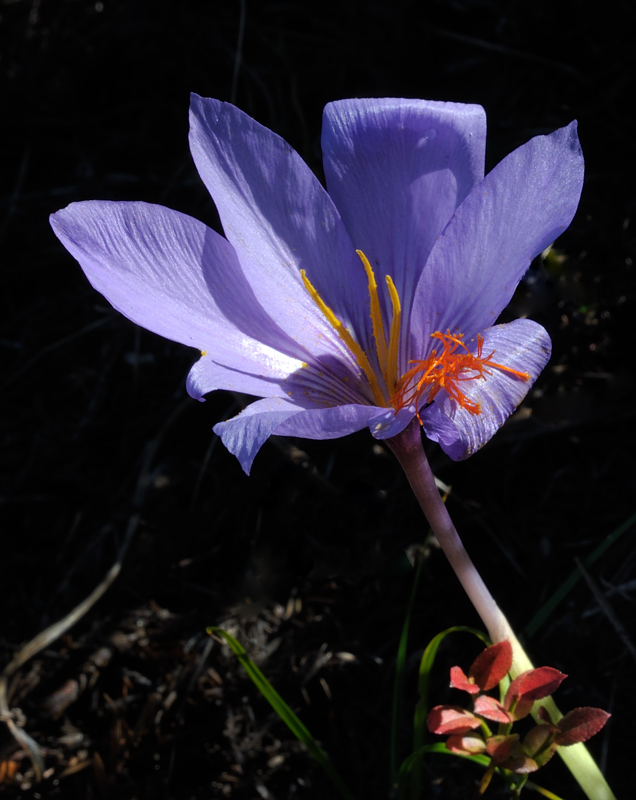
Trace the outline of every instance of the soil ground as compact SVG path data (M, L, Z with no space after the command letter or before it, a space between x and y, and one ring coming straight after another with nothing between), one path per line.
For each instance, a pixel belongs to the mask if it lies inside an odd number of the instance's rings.
M366 433L330 442L272 439L264 446L248 479L212 433L212 424L237 412L247 399L218 392L201 405L187 398L183 381L196 354L134 327L97 295L48 227L48 214L78 199L139 199L167 205L215 225L215 212L187 152L188 92L230 100L286 138L319 173L320 113L326 101L350 96L406 96L482 103L489 118L488 168L523 141L577 119L588 169L580 210L549 263L535 263L506 314L530 316L545 325L553 339L553 357L523 407L487 447L463 464L451 463L435 445L426 446L436 475L452 488L447 504L469 551L519 635L569 574L634 513L634 140L633 110L635 9L632 3L469 0L450 2L171 2L167 0L1 0L0 9L2 324L0 448L2 534L0 660L7 665L23 644L71 611L102 582L125 545L121 573L101 599L66 632L19 668L10 685L10 705L17 723L40 747L46 768L41 782L5 723L0 723L0 794L16 798L242 799L335 797L322 773L262 700L228 650L205 634L206 625L223 625L238 638L333 758L358 798L389 798L388 746L395 654L414 577L409 557L427 534L424 522L393 457ZM628 526L525 642L535 662L556 667L570 675L557 696L561 707L601 706L614 716L591 745L618 797L629 798L633 765L636 557L635 528ZM479 623L438 548L429 546L418 591L407 662L403 752L407 751L419 658L426 643L446 626ZM430 798L472 798L479 775L477 767L440 756L425 763ZM456 636L440 652L434 700L447 701L447 670L455 662L467 667L479 648L469 637ZM568 800L583 797L556 758L536 779Z

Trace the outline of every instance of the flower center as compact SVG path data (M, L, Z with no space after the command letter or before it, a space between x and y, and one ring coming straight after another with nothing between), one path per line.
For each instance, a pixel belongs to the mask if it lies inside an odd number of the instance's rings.
M463 334L434 332L430 337L440 342L426 360L409 362L413 367L398 378L398 351L401 321L401 303L391 276L385 278L392 307L392 316L388 339L386 334L376 282L372 267L362 251L357 250L367 276L372 326L379 374L374 369L367 354L349 331L324 301L306 276L305 270L300 271L305 288L324 316L348 348L367 379L376 405L383 407L392 407L397 411L415 405L418 420L422 423L419 411L421 403L430 403L443 388L460 406L475 416L481 413L481 404L468 398L459 386L460 382L487 378L493 368L508 372L525 381L530 381L530 375L493 362L495 351L483 357L483 336L477 335L477 355L471 353L463 342Z
M377 375L367 355L345 326L335 315L306 276L305 270L300 271L301 277L308 292L327 320L351 352L367 379L376 405L386 407L390 406L390 398L398 387L398 349L401 320L401 305L397 291L390 275L385 277L392 306L392 318L388 341L386 335L378 293L378 288L371 265L362 251L356 251L362 262L367 276L373 334L376 345L376 355L381 375Z
M463 408L473 415L481 414L481 407L479 403L468 398L458 385L463 381L481 379L486 380L486 376L492 374L491 367L510 373L523 380L530 381L530 373L521 372L492 361L495 351L486 356L482 355L484 339L480 333L477 337L477 355L471 353L464 344L462 334L452 335L449 330L444 334L438 331L430 335L441 343L441 347L435 347L427 359L422 361L410 361L414 366L401 377L399 390L391 397L391 404L396 410L412 405L418 409L423 398L429 404L441 389L445 389L452 398ZM418 411L418 419L422 422Z

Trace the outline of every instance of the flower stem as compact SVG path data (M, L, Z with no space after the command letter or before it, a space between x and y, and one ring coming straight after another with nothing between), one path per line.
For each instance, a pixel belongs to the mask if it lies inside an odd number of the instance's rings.
M505 616L499 608L468 554L455 528L445 505L440 496L422 444L419 423L415 419L401 434L386 441L398 459L432 530L464 589L484 624L493 643L510 638L514 650L513 633Z
M486 628L493 643L508 639L513 648L513 664L510 675L514 677L534 667L469 556L455 528L438 490L422 444L419 421L415 418L402 433L388 440L387 444L400 462L413 491L432 530L470 600ZM589 800L617 800L583 743L565 748L561 746L558 751ZM562 716L550 698L537 702L546 706L555 721Z

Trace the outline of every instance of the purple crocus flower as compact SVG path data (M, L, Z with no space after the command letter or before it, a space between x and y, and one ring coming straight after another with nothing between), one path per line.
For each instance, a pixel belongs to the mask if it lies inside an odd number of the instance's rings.
M127 317L147 329L202 351L187 380L187 391L197 400L213 390L227 389L261 397L237 416L213 427L247 473L261 444L272 434L321 439L338 438L368 426L373 436L381 440L397 436L416 415L429 437L456 461L467 457L488 441L523 399L550 356L550 337L540 325L528 319L494 325L531 261L568 226L578 205L584 166L574 124L521 145L484 178L485 114L481 106L399 99L344 100L328 104L324 112L322 145L328 193L290 145L233 105L192 96L190 145L197 169L216 203L226 239L195 219L160 206L134 202L78 202L51 217L54 232L80 264L93 286Z

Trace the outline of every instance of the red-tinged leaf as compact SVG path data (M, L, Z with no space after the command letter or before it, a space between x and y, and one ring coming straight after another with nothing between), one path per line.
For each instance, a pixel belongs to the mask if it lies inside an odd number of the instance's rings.
M441 705L433 708L430 712L427 719L427 724L428 730L432 733L441 735L454 734L463 734L480 727L480 720L470 712L458 706Z
M490 737L487 742L487 751L491 756L494 764L519 774L524 774L535 771L539 768L535 761L526 755L519 741L519 736L515 734L505 736L499 735Z
M539 767L538 763L533 759L527 756L523 757L519 756L509 762L508 764L504 765L505 768L517 774L528 774L537 771Z
M567 746L588 740L602 729L611 715L601 709L589 707L580 707L571 711L562 718L557 724L559 731L554 739L559 746Z
M519 734L510 734L508 735L497 735L489 737L487 741L487 753L497 760L506 760L519 746Z
M550 725L554 724L550 715L546 707L541 705L537 710L537 715L539 719L546 723Z
M556 727L546 724L539 724L530 730L523 741L523 748L527 756L534 760L538 768L544 766L552 757L557 750L557 745L554 739L554 735L557 731Z
M507 693L504 702L504 706L512 716L513 720L516 721L523 719L530 713L534 705L534 700L523 698L513 698L511 699Z
M456 666L451 668L450 673L450 683L451 687L457 689L465 691L471 694L478 694L481 688L472 680L468 678L460 667Z
M458 753L462 753L477 754L486 752L486 744L483 739L478 733L472 732L466 734L450 736L445 743L446 748L451 752Z
M554 668L548 667L542 667L524 672L511 682L504 701L505 708L509 710L515 701L534 701L551 695L567 676ZM515 719L521 718L515 712Z
M487 691L497 686L509 671L512 665L513 657L512 648L508 640L504 640L485 649L475 660L469 669L469 676L483 691Z
M556 742L552 742L548 747L539 754L534 757L535 762L537 763L537 767L540 768L550 761L553 756L557 751L558 747Z
M487 695L482 695L476 699L474 706L474 713L479 715L491 721L505 724L513 721L513 717L503 706L499 701L494 698Z
M539 724L534 727L528 732L523 741L523 746L526 753L531 757L536 758L537 753L547 747L554 736L558 729L550 725L544 724Z
M487 789L490 784L496 769L496 765L491 760L491 762L486 769L481 779L478 792L478 797L482 797L485 793Z

